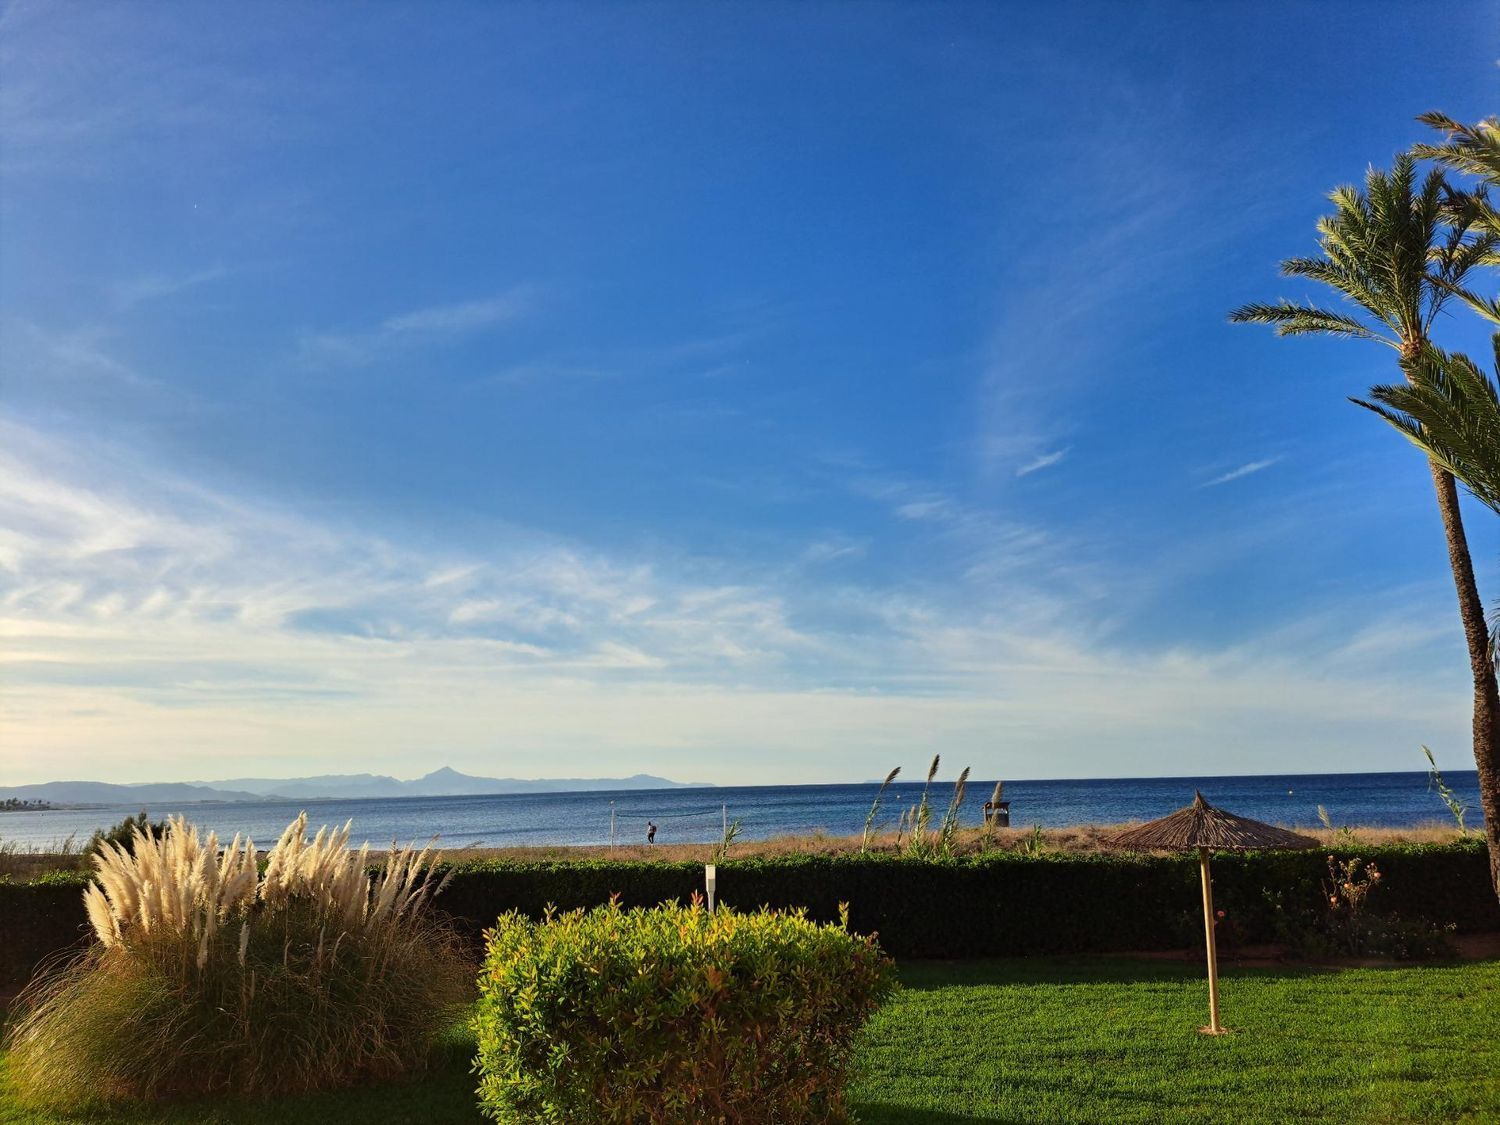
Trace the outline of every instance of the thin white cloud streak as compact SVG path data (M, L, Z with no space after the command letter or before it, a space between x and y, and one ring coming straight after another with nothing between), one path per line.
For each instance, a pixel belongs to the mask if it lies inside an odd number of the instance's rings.
M474 385L479 386L515 388L539 384L554 384L582 380L597 380L611 378L613 373L600 367L547 361L543 360L516 364L476 380Z
M535 310L538 297L536 286L522 284L488 297L443 305L425 307L387 317L375 329L353 332L326 331L305 335L300 343L299 354L303 362L313 366L342 365L356 366L376 362L386 350L418 345L447 343L524 318Z
M1016 477L1022 477L1054 466L1065 458L1070 450L1065 448L1040 455L1033 460L1017 468Z
M1200 487L1205 488L1214 487L1228 483L1259 472L1276 464L1280 461L1281 457L1274 457L1247 463L1203 483Z
M1419 671L1444 640L1421 612L1372 619L1367 602L1227 647L1147 647L1098 630L1097 598L1043 566L997 574L965 558L955 589L928 581L875 585L816 579L810 569L840 555L844 541L772 573L719 561L713 581L658 562L614 558L519 532L497 552L414 551L362 531L318 525L280 507L237 498L153 469L125 450L74 443L8 422L0 430L0 597L7 773L19 782L68 775L144 779L258 768L405 772L444 763L513 774L655 772L727 782L861 778L935 747L987 774L1016 777L1108 772L1204 773L1388 764L1417 741L1459 740L1465 715L1461 677ZM935 493L906 519L980 555L1016 534ZM868 484L893 511L919 503L917 487L890 480Z
M438 334L467 333L515 319L527 312L532 302L532 292L526 287L521 287L488 298L419 309L389 318L381 326L382 332L391 334L410 333L434 333Z
M979 380L973 448L978 476L991 480L1024 475L1015 471L1065 443L1078 426L1076 404L1141 343L1169 329L1178 291L1191 286L1195 261L1232 241L1253 219L1245 210L1228 217L1211 168L1189 183L1162 153L1192 144L1194 127L1180 105L1158 98L1134 74L1060 51L1044 50L1034 60L1052 82L1072 78L1096 91L1088 110L1064 121L1052 117L1029 126L1021 117L987 135L1002 183L1019 145L1069 184L1066 207L1074 230L1086 231L1086 238L1063 236L1052 219L1057 202L1053 195L995 199L995 228L1005 230L991 322L977 349Z
M177 275L159 273L139 276L107 287L107 294L116 311L127 311L139 305L184 292L225 278L232 272L222 265Z
M851 492L884 505L897 519L928 526L944 546L943 565L933 573L953 574L971 587L970 594L988 605L996 591L1006 598L1017 621L1051 614L1061 599L1082 605L1104 593L1094 569L1051 530L1004 517L921 483L891 475L859 471L847 482ZM1044 584L1035 579L1040 573L1048 576Z
M841 535L837 535L811 543L802 553L802 561L811 564L821 564L860 559L866 556L869 546L868 542Z
M158 380L142 374L112 354L107 347L111 333L101 325L89 324L63 330L49 328L25 318L13 315L0 318L0 339L4 339L4 369L7 379L37 383L45 380L64 379L112 384L131 390L156 390L163 386Z
M256 73L228 58L225 51L203 50L202 28L186 26L168 15L94 5L63 15L51 4L14 0L0 11L0 70L7 78L0 86L0 134L6 138L6 173L11 180L119 176L122 168L152 161L165 137L178 144L189 137L242 149L247 146L281 146L306 132L309 122L323 115L308 113L329 78L305 79L292 68L279 68L275 76Z

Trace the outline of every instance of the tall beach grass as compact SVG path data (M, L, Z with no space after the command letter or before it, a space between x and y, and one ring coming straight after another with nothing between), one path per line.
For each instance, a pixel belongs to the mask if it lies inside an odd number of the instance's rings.
M372 880L368 847L348 848L349 827L321 830L309 842L305 814L289 825L259 873L253 842L236 838L227 847L178 818L158 836L141 832L126 846L108 843L95 858L96 881L84 892L88 918L99 941L80 956L39 976L18 1000L19 1016L7 1036L10 1072L20 1099L30 1106L67 1110L118 1100L146 1100L224 1093L255 1096L301 1091L393 1076L422 1066L434 1042L470 996L473 975L456 937L424 908L441 886L430 881L430 851L393 848Z

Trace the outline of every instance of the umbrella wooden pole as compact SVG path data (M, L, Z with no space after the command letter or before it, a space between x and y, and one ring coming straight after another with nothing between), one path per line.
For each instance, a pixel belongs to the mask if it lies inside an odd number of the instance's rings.
M1191 805L1149 823L1105 837L1114 846L1142 850L1172 850L1185 852L1195 848L1199 851L1210 998L1210 1024L1199 1029L1205 1034L1220 1035L1229 1033L1220 1022L1218 996L1217 960L1210 862L1210 849L1310 848L1319 846L1316 840L1264 823L1237 816L1212 807L1199 791Z
M1225 1029L1220 1025L1214 918L1209 851L1208 847L1199 847L1199 854L1205 927L1210 1004L1210 1025L1199 1030L1206 1034L1216 1035L1223 1034Z

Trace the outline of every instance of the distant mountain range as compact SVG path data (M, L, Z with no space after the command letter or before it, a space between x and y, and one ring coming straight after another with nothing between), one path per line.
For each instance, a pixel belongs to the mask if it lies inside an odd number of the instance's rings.
M292 800L313 799L407 797L702 787L705 783L685 783L641 773L625 778L565 778L533 779L476 777L445 767L408 782L390 776L369 774L331 775L284 779L240 778L206 782L117 784L85 781L63 781L17 786L0 786L0 800L11 797L26 800L41 800L56 804L132 804L138 802L161 802L248 801L281 798Z

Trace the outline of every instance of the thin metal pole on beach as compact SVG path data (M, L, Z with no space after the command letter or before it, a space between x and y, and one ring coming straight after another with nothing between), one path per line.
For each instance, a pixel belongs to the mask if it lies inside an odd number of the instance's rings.
M723 837L727 840L728 833L727 818L727 802L722 805L722 827Z
M610 847L614 848L616 840L616 815L614 801L610 800Z

